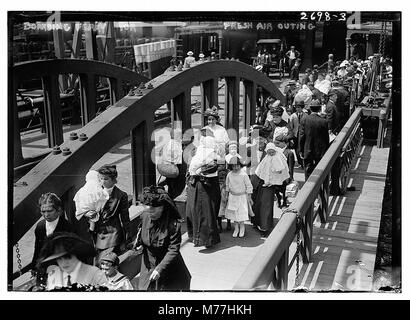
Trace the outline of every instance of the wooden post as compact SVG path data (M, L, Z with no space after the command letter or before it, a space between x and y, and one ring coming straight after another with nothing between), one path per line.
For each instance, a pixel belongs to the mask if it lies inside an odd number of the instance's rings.
M48 146L51 148L62 143L63 143L62 116L61 111L60 94L57 75L52 75L48 76L42 76L42 83L44 95L44 111L45 117L46 129L48 140Z
M119 80L115 78L108 78L109 87L110 95L110 105L113 105L123 97L121 93L121 80Z
M322 223L326 223L328 218L329 212L328 204L329 192L329 176L327 176L320 190L320 196L322 205L319 211L319 215L321 222Z
M96 52L97 54L96 45L95 34L92 29L91 26L86 24L87 27L86 27L84 32L85 36L85 43L86 55L87 59L96 60L97 57Z
M96 79L95 75L89 74L79 74L80 82L80 101L81 105L82 125L84 126L94 118L96 114L96 109L97 105L96 98L97 100L96 93Z
M53 31L53 35L54 45L55 57L60 59L65 58L65 46L64 41L63 30L61 29L56 29L54 30ZM64 91L68 89L68 76L66 75L60 75L59 78L59 82L61 89L61 91Z
M251 125L255 123L256 111L256 85L254 82L248 81L244 81L244 104L243 102L244 108L244 121L246 132L249 132L250 128Z
M332 195L339 195L341 191L340 186L340 174L341 166L340 157L338 157L334 163L331 170L331 174L330 193Z
M211 107L215 105L216 107L218 104L218 78L214 78L209 80L202 83L201 84L200 89L201 87L201 112L204 112L206 109ZM204 125L204 117L201 117L201 127L205 126Z
M18 108L16 98L17 85L15 81L13 81L13 86L10 88L9 86L9 100L12 107L13 112L12 114L13 120L12 124L13 128L13 149L11 150L11 146L9 143L9 152L13 152L13 167L16 167L22 164L24 159L22 153L22 149L20 129L20 124L18 116Z
M345 57L347 61L348 60L350 59L350 43L351 39L352 38L348 37L345 39L346 43L346 53Z
M156 176L155 165L151 156L153 150L154 144L151 138L154 126L153 120L148 120L141 123L133 129L131 131L131 161L132 169L133 201L134 205L138 199L138 196L142 194L143 187L151 185L156 183Z
M239 130L239 91L240 79L236 77L225 77L226 84L225 91L225 129L234 129L237 134ZM232 139L235 137L229 137Z
M289 256L289 249L287 249L283 254L277 266L278 270L277 275L277 281L275 285L275 289L282 290L287 290L288 282L288 268L289 260L288 262Z
M301 251L303 262L306 263L310 262L311 257L312 253L312 242L313 222L314 208L313 204L312 204L307 211L305 216L304 219L304 223L302 228L303 240L303 244L301 247Z
M82 29L80 25L76 23L75 26L73 37L72 47L73 51L71 54L71 58L79 58L80 53L80 49L82 41Z
M172 122L176 120L177 121L181 121L182 123L182 133L183 133L190 128L191 128L191 90L189 89L184 92L173 98L173 111L171 115Z

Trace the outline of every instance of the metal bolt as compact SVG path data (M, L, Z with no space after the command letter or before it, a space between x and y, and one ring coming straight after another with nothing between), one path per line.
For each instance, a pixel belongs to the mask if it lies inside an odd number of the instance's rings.
M155 87L151 84L153 83L149 83L147 86L147 89L152 89Z
M128 94L130 96L134 96L135 94L133 90L130 90Z
M71 132L69 138L69 140L77 140L78 138L78 136L76 132Z
M63 149L62 153L64 157L65 156L66 156L72 153L68 147L64 148Z
M85 133L81 133L79 136L79 140L82 141L84 141L88 139L88 138Z
M146 89L145 83L143 82L141 82L139 86L139 89Z
M56 155L61 153L61 150L59 146L54 146L52 152L52 154Z
M138 96L142 96L143 94L144 93L140 90L137 90L136 95Z

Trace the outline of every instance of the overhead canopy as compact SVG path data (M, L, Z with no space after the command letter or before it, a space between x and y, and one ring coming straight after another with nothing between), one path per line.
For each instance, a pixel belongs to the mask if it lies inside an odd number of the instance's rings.
M257 41L257 44L279 44L281 43L281 39L261 39Z

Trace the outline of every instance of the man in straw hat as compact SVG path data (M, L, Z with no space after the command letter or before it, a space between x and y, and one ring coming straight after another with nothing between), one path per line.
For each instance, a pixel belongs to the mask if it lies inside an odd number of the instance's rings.
M87 258L95 256L95 250L92 245L73 233L65 232L56 232L47 238L41 251L38 263L38 269L46 269L47 283L46 289L49 290L60 287L69 287L75 283L86 285L104 285L107 281L105 274L99 268L83 263Z
M192 51L188 51L187 54L187 56L184 61L184 66L185 68L189 68L193 62L194 64L195 62L195 58L193 57L193 53Z
M317 164L326 152L329 146L329 138L327 121L320 116L319 113L321 109L321 103L317 100L313 100L310 105L311 113L301 121L300 128L299 139L300 157L304 160L305 172L305 179L307 180Z

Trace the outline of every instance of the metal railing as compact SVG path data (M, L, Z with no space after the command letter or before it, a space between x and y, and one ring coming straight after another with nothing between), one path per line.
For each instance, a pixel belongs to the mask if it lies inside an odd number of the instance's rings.
M288 286L288 275L293 263L288 264L298 259L299 249L296 253L296 256L289 260L289 249L296 236L301 233L300 253L304 263L310 262L312 254L313 222L318 214L321 222L326 223L328 216L329 179L335 162L340 160L343 171L342 179L349 172L353 157L359 148L361 141L361 132L360 121L362 110L357 108L333 142L306 182L289 208L283 212L282 216L264 244L234 286L233 290L265 290L272 285L277 290L286 290ZM296 283L298 275L298 270L296 270ZM319 199L316 207L315 199Z

